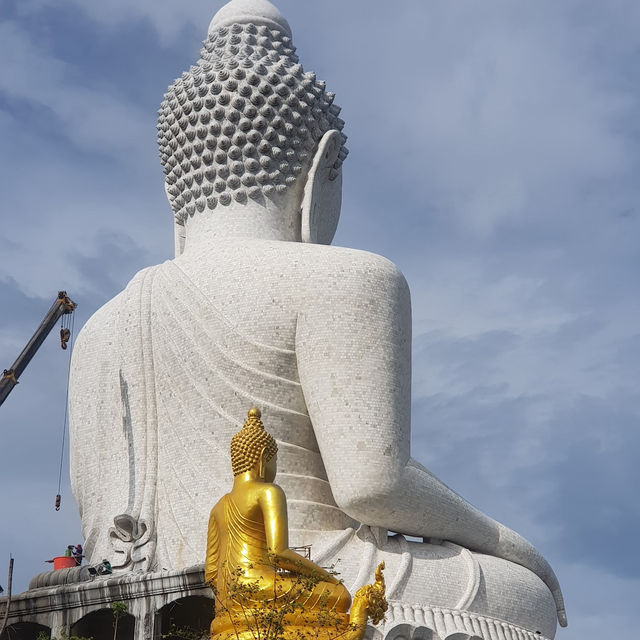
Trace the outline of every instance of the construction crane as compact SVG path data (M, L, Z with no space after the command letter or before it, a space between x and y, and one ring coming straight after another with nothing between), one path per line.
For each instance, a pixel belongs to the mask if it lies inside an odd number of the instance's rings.
M57 322L62 316L73 313L77 305L70 299L65 291L60 291L57 298L33 336L10 368L4 370L0 383L0 405L2 405L12 390L18 383L18 379ZM65 350L71 333L68 327L63 327L60 333L61 347Z

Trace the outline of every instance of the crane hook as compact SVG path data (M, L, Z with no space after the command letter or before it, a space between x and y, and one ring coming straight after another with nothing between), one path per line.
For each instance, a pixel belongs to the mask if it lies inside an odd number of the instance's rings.
M70 338L71 334L70 330L67 328L63 328L60 330L60 334L61 348L64 350L68 349L67 348L67 344Z

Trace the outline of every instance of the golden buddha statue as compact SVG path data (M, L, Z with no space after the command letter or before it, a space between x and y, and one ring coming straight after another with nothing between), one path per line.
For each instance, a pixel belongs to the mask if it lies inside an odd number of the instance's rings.
M369 617L376 625L382 620L387 607L382 564L378 567L374 584L364 586L356 593L350 613L351 595L333 574L289 548L287 505L284 492L274 481L276 475L277 445L274 439L263 427L260 410L252 408L242 429L232 437L231 453L234 482L232 490L221 498L211 511L208 529L205 578L216 594L216 615L211 625L211 638L217 640L280 637L293 640L311 636L324 640L337 637L346 640L363 639Z

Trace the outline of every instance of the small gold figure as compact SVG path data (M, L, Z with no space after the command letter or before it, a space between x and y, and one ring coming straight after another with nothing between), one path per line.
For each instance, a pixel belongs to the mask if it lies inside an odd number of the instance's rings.
M252 408L242 429L232 438L231 453L234 482L231 492L222 497L212 510L209 520L205 577L216 593L216 615L211 625L211 640L251 640L258 637L268 640L276 637L295 640L311 637L327 640L339 637L343 640L359 640L364 637L367 621L370 617L376 625L383 619L387 606L382 564L377 568L374 584L364 586L356 593L350 614L351 597L347 589L329 572L289 548L287 506L284 491L274 483L277 467L277 443L262 425L260 410Z

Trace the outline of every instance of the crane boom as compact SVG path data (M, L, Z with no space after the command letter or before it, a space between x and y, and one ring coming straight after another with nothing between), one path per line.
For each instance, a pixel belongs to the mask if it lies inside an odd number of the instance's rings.
M47 313L42 322L31 338L10 369L5 369L0 380L0 405L2 405L11 391L18 383L18 379L56 323L60 317L66 314L72 314L77 305L70 300L65 291L60 291L56 300ZM67 348L65 344L63 348Z

